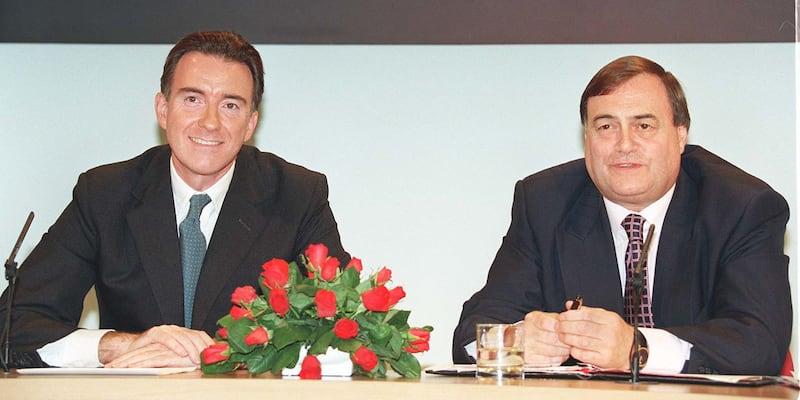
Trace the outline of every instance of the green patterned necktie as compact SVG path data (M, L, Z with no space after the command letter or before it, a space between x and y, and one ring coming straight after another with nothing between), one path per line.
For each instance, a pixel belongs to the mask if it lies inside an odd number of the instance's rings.
M200 215L203 209L211 200L207 194L196 194L191 197L190 202L190 208L187 216L181 223L179 227L180 235L181 258L183 271L184 305L184 326L191 329L193 306L196 286L203 263L206 250L206 240L200 228Z

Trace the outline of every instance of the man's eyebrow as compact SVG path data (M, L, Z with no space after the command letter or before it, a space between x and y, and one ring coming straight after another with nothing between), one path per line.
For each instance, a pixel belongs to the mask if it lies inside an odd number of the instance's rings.
M248 104L248 101L242 96L234 94L226 94L223 96L225 99L236 100L234 101L239 101L246 105Z
M183 87L178 89L178 93L196 93L200 94L205 95L204 91L200 89L192 87ZM247 99L242 96L234 94L225 94L222 96L226 99L229 99L239 101L247 105L248 103Z
M633 118L634 120L649 119L657 119L657 118L654 114L648 113L644 114L635 115Z
M178 93L197 93L202 94L205 93L201 90L196 88L190 87L182 87L177 90Z
M593 122L604 119L617 119L617 118L610 114L599 114L592 119Z

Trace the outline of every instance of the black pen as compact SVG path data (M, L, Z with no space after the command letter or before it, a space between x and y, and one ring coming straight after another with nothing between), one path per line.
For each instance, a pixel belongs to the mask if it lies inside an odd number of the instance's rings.
M570 310L578 310L583 304L583 300L581 296L576 296L570 308Z

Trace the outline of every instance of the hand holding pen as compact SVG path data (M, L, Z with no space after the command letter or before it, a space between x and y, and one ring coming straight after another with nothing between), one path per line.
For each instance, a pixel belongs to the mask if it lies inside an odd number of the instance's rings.
M583 302L583 298L580 296L576 296L571 305L569 309L570 310L576 310L580 309L581 306L582 308Z

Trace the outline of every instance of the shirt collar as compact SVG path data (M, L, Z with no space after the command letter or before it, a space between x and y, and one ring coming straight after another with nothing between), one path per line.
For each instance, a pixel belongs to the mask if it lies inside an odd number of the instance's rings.
M215 183L204 192L198 192L191 188L178 174L172 158L170 156L170 172L174 202L178 214L185 214L188 210L190 197L199 193L207 193L211 199L211 203L207 207L212 207L217 210L223 202L231 183L235 167L235 160L227 172ZM180 215L178 215L178 220L181 220Z
M621 228L621 224L625 217L632 213L640 215L645 218L647 226L655 224L659 232L665 218L667 210L673 196L676 185L674 183L671 188L660 198L643 209L639 212L635 212L613 202L605 197L603 198L610 222L612 226L612 229Z

